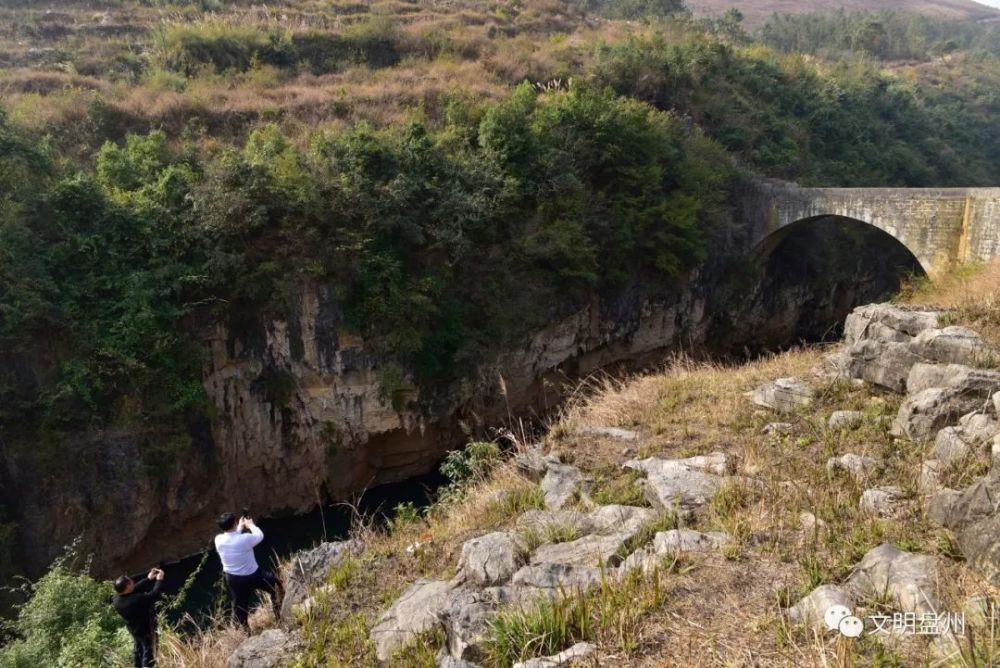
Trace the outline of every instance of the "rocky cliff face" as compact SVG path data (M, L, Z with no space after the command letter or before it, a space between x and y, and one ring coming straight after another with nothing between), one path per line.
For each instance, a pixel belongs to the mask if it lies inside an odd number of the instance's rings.
M331 289L321 285L303 286L296 319L267 321L237 333L216 322L207 330L204 383L212 414L193 426L164 466L152 466L139 453L165 444L136 430L97 434L86 449L93 453L91 462L80 470L40 474L7 457L5 495L18 514L24 559L37 572L76 536L83 535L99 572L142 567L154 561L184 556L204 546L213 532L212 518L222 510L249 506L259 515L310 509L323 499L345 497L381 483L397 481L431 470L448 451L513 412L518 414L555 405L568 381L614 365L640 366L658 360L669 350L732 352L789 342L797 336L814 336L818 324L837 320L855 304L875 299L896 286L881 275L861 281L867 265L856 261L839 274L814 267L781 274L768 267L743 281L724 278L720 270L692 274L678 286L641 286L600 297L531 334L521 344L483 363L476 375L437 392L430 410L411 384L395 382L387 389L382 367L365 342L348 331ZM856 286L844 293L837 285Z
M138 431L98 434L87 448L95 454L87 470L44 476L8 461L7 478L15 484L26 561L41 569L74 537L83 534L85 549L94 553L96 571L137 568L154 561L182 556L203 547L213 531L212 518L222 510L250 506L258 515L310 509L325 498L344 498L378 484L402 480L432 469L448 451L510 411L518 412L554 404L567 380L616 363L640 364L675 346L704 340L708 325L704 294L694 279L685 288L654 293L632 290L607 299L595 298L583 308L533 334L519 347L482 366L477 376L445 389L432 412L421 409L417 388L403 384L387 396L379 363L361 339L345 330L337 304L325 287L312 285L304 287L297 321L269 321L250 332L236 335L217 323L205 339L209 354L203 383L212 407L210 423L195 427L190 442L167 470L148 470L138 452L149 444Z

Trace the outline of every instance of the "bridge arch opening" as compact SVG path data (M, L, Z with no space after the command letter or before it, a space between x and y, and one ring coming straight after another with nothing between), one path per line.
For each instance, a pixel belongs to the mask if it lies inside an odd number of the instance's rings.
M759 244L754 253L755 285L745 307L752 320L767 323L744 345L751 351L773 350L795 342L815 342L834 339L840 336L844 320L853 308L862 304L886 300L898 292L906 281L915 276L925 276L926 272L917 258L904 244L888 233L864 221L837 216L818 216L797 221L771 234Z
M917 270L910 272L924 277L930 273L931 268L925 265L901 240L877 226L860 219L836 215L819 215L800 219L788 224L769 234L755 245L754 254L761 259L766 259L788 239L810 235L824 237L823 241L837 243L841 245L853 238L863 240L871 245L890 252L889 260L893 260L909 265L915 262Z

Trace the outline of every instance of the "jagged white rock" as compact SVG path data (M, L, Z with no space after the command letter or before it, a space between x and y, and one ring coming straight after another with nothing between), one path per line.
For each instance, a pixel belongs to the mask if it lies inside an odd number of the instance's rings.
M910 308L888 303L878 303L858 306L845 319L844 336L845 344L850 345L863 340L871 340L887 342L907 342L925 330L938 327L940 312L935 310Z
M979 334L969 328L958 326L949 326L939 329L927 329L921 332L916 336L911 345L915 353L924 358L946 363L953 363L973 365L985 358L990 350Z
M638 432L631 430L616 427L598 426L583 429L581 433L589 435L608 437L620 440L629 441L638 440L639 436Z
M860 498L860 506L862 510L881 517L893 517L899 515L902 510L901 503L904 497L904 493L899 487L891 486L884 486L865 490Z
M588 519L595 530L600 532L621 534L629 538L635 535L645 524L654 520L657 516L657 512L649 508L613 504L599 507L589 514Z
M853 429L861 425L864 421L865 415L863 411L845 410L833 411L828 420L828 428L835 431Z
M296 553L289 559L285 572L285 594L280 612L281 619L287 622L293 618L296 606L304 605L310 598L310 589L325 581L330 571L347 555L360 547L354 541L325 542L313 548Z
M487 636L488 623L498 607L498 600L487 591L455 590L439 615L446 637L445 647L447 656L458 660L481 661L484 657L483 645Z
M496 532L466 541L463 545L458 568L459 576L467 582L480 587L505 584L522 564L521 551L513 537L506 532Z
M581 491L584 481L584 477L580 469L568 464L556 464L550 463L541 483L546 507L552 510L559 510L570 501Z
M835 585L821 585L815 589L787 610L788 618L793 622L821 629L826 630L824 618L826 611L834 605L840 605L852 610L855 602L851 592L847 588Z
M416 581L378 620L370 634L376 649L376 656L379 661L387 662L396 651L414 639L420 634L440 626L440 615L448 604L455 585L451 582L422 580Z
M229 657L226 664L227 668L282 668L291 664L296 654L302 647L301 639L296 631L286 631L279 629L268 629L258 635L250 637L243 641Z
M859 481L863 481L877 468L878 464L877 460L866 456L862 456L852 453L847 453L839 457L835 457L828 459L826 466L827 470L832 472L839 470L843 470L847 472L855 479Z
M758 388L751 393L751 399L755 405L781 412L793 412L812 403L814 392L805 382L797 378L779 378Z
M885 543L869 551L858 565L855 572L848 580L848 585L865 597L880 597L887 594L901 611L920 613L941 611L936 590L938 579L938 562L935 557L903 551L891 544Z
M602 575L601 569L588 566L553 563L527 565L518 570L512 578L511 584L516 587L529 587L540 589L586 590L600 583Z
M602 567L614 556L623 549L628 539L625 534L614 534L608 535L592 534L572 541L552 544L547 544L537 548L530 558L530 564L563 564Z
M790 434L794 429L793 423L783 422L773 422L767 424L762 428L761 433L765 435L769 435L773 434L784 435Z
M596 647L589 643L581 642L564 651L552 656L536 658L523 662L519 662L515 663L513 668L560 668L567 665L572 661L586 657L596 652Z
M957 421L960 416L974 409L982 403L982 398L967 393L959 388L951 388L933 387L908 396L903 402L892 427L892 435L903 436L915 441L927 441L939 430L951 422Z
M691 512L703 506L718 490L726 479L716 472L723 472L729 469L728 458L722 453L713 453L706 456L700 456L684 459L666 460L655 458L627 461L623 467L646 473L645 487L647 499L654 508L665 510L679 509L684 512Z
M913 365L907 378L905 391L912 395L931 388L952 388L961 390L964 394L979 396L985 400L1000 387L1000 371L981 369L958 364L934 364L921 362Z

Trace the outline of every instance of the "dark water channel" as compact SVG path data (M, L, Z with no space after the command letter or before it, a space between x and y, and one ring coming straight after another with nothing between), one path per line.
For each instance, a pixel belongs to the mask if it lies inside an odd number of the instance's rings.
M343 504L328 504L305 514L257 519L266 539L256 548L256 558L261 568L275 568L278 561L300 550L307 549L321 542L345 539L357 516L351 508ZM228 601L219 559L211 545L214 536L206 536L206 551L164 566L166 577L165 589L168 595L176 595L191 577L186 593L179 605L168 610L167 615L170 620L190 630L192 624L203 625L215 615L227 612ZM380 486L367 491L357 504L358 512L380 523L386 523L398 504L411 503L419 509L429 505L446 480L441 474L435 472L397 483Z

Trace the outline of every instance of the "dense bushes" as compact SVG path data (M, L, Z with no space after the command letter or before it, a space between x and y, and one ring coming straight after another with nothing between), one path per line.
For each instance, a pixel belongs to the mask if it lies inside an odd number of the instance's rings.
M584 0L583 5L585 9L611 19L621 19L632 20L656 17L662 17L685 12L685 6L682 0Z
M759 46L733 47L708 37L693 37L681 42L654 35L600 48L595 59L594 76L599 85L610 85L618 92L686 113L720 143L757 171L810 184L845 186L859 185L941 186L994 183L1000 180L1000 100L986 88L969 90L964 100L883 72L877 65L861 62L831 68L796 56L780 57ZM1000 71L995 61L986 73Z
M316 74L338 71L350 65L365 64L374 67L386 67L397 63L402 56L400 39L393 24L384 20L372 20L351 26L339 33L319 31L296 32L281 30L262 30L255 26L245 26L214 21L203 21L192 24L176 23L158 33L157 62L161 67L192 76L204 69L217 73L246 71L258 65L268 65L280 68L301 67Z
M16 183L0 212L0 241L10 258L0 275L0 329L6 353L53 361L52 369L28 383L8 371L2 387L4 417L29 432L115 424L154 424L200 411L202 397L196 324L218 316L238 329L241 321L295 316L302 282L315 279L338 287L347 325L364 335L390 372L395 367L429 390L464 374L509 342L584 300L591 291L613 289L643 278L675 280L705 257L707 234L722 221L729 162L715 145L671 115L585 87L540 97L526 85L501 104L483 107L455 103L449 124L434 133L418 123L379 132L362 124L344 133L318 133L305 149L290 143L274 125L254 131L241 150L231 149L206 162L185 151L171 152L162 133L129 137L123 145L107 144L96 157L96 176L36 178L52 168L5 129L16 159L4 173Z
M230 153L213 166L195 196L200 222L225 247L234 239L254 239L233 269L254 277L230 300L251 304L262 295L289 295L288 281L324 277L341 286L348 322L377 348L413 372L424 386L468 372L486 351L497 349L593 291L621 286L643 274L674 279L704 256L706 229L718 212L729 170L722 152L671 117L641 104L583 88L540 98L526 85L498 106L453 110L453 120L437 134L416 123L391 131L376 131L362 124L344 135L319 134L305 152L293 147L272 127L255 132L242 153Z
M49 168L41 155L33 155L33 170L10 170L7 176L16 182L0 205L0 244L7 253L0 275L0 338L5 353L18 362L5 367L0 386L4 422L12 432L105 425L115 421L155 421L158 415L191 409L200 400L200 361L194 341L179 328L188 300L202 278L187 256L189 240L175 216L189 175L174 169L158 170L157 160L164 160L162 136L155 134L146 140L131 139L125 152L108 146L98 157L98 182L84 175L46 181L44 175Z
M972 51L981 50L1000 57L1000 26L995 23L983 23L935 20L921 15L898 12L846 12L841 9L830 13L775 15L759 31L758 36L768 46L787 53L795 52L822 55L829 58L840 58L862 53L888 60L924 60L960 50Z
M131 641L122 621L110 605L112 590L108 584L98 582L73 565L71 557L58 560L47 573L31 587L31 597L20 609L12 628L16 639L0 649L0 668L36 668L43 666L66 668L108 668L125 665L131 651Z

